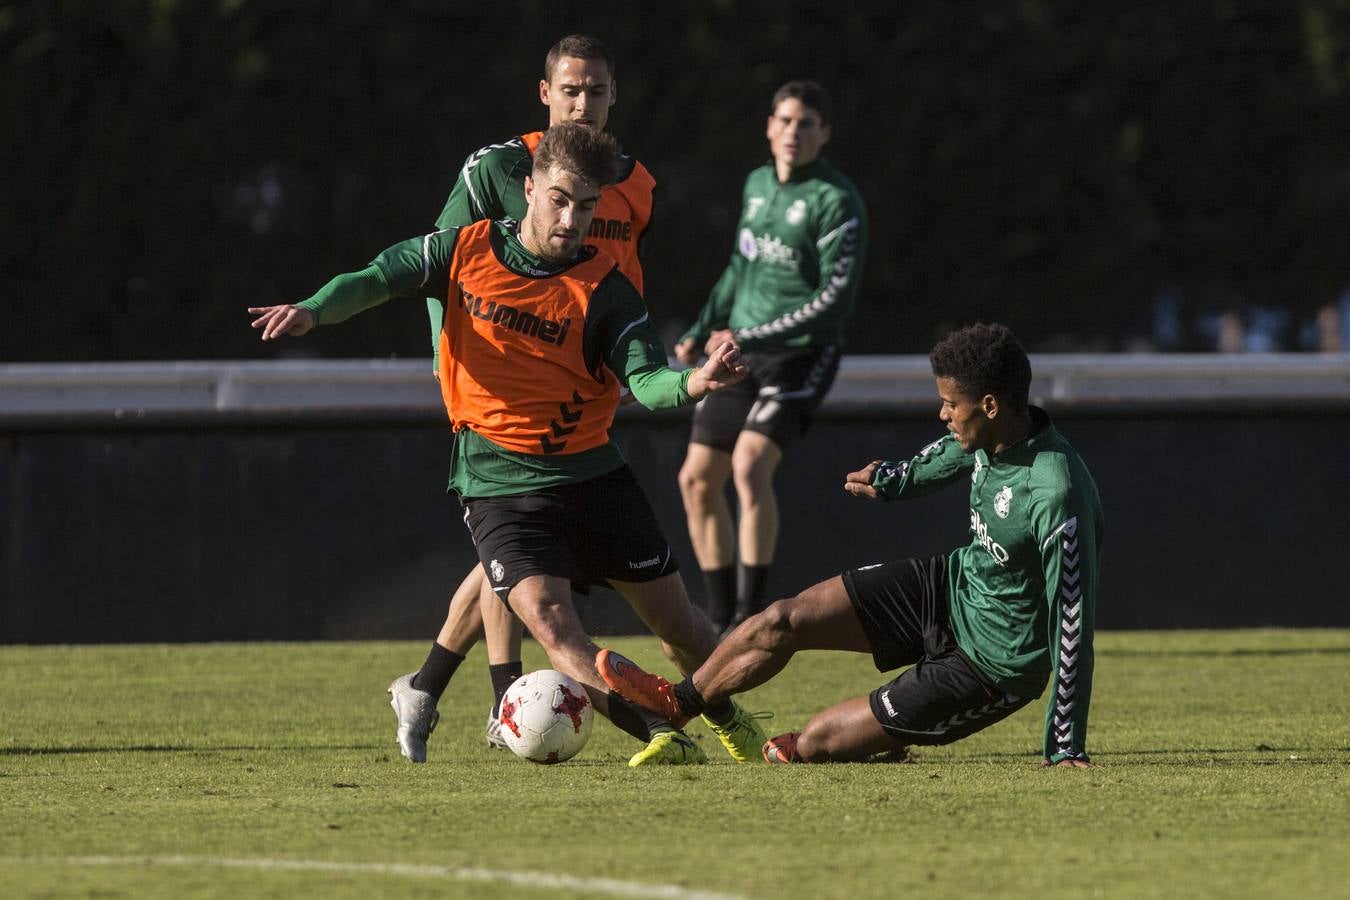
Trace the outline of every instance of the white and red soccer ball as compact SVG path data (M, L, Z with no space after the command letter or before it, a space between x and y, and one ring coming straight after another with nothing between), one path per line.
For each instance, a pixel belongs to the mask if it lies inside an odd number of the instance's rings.
M498 715L502 737L510 749L519 757L540 764L555 764L572 758L585 746L590 734L593 717L593 706L584 688L572 678L555 670L546 669L527 673L513 683L504 694Z

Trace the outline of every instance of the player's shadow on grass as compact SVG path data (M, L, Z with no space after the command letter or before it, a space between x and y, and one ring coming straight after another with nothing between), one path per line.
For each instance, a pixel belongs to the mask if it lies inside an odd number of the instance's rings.
M1350 752L1350 747L1328 747L1274 746L1263 744L1249 747L1171 749L1165 748L1133 749L1117 749L1108 754L1101 754L1100 762L1109 766L1114 758L1121 765L1169 765L1194 764L1196 757L1203 757L1206 763L1216 765L1268 765L1286 761L1288 754L1298 755L1300 761L1309 761L1309 757L1315 754L1339 753ZM1038 761L1039 754L1032 752L989 752L962 756L958 758L926 759L919 755L918 762L924 764L932 763L985 762L1013 760ZM1256 759L1227 759L1222 757L1258 755ZM1097 760L1099 754L1094 754L1092 759ZM1147 757L1141 761L1134 757Z
M121 746L113 745L63 747L43 747L21 746L0 748L0 756L55 755L103 753L210 753L251 751L258 752L268 751L325 750L380 750L384 748L384 744L327 744L323 745L303 744L209 745L146 744Z
M1226 657L1249 656L1288 656L1330 654L1350 654L1350 646L1330 647L1266 648L1236 648L1227 650L1205 649L1177 650L1158 649L1154 650L1117 648L1096 650L1096 656L1125 657Z

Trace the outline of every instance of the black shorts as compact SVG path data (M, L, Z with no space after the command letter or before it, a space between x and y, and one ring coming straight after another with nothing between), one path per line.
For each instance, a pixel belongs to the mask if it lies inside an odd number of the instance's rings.
M581 482L548 488L520 495L463 500L465 519L480 559L496 594L505 602L514 586L530 575L552 575L570 580L576 588L613 581L649 582L679 570L671 549L645 496L627 465L607 474Z
M741 429L764 434L782 448L808 430L813 410L819 405L833 383L839 366L840 352L836 345L817 348L794 348L744 352L743 357L749 370L746 378L736 384L705 397L695 407L690 441L731 453Z
M908 744L944 745L986 728L1030 702L1034 697L1018 698L1003 691L984 675L958 646L951 628L946 593L946 558L904 560L847 571L841 578L870 643L876 667L883 672L910 665L895 679L872 692L868 699L874 716L888 734Z

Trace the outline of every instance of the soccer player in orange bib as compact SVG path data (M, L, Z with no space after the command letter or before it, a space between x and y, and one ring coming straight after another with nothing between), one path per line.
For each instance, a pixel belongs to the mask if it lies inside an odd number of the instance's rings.
M390 685L391 703L399 719L399 739L403 755L415 761L425 760L427 735L425 708L437 706L450 681L475 643L484 638L495 699L484 729L489 747L505 748L496 714L506 688L522 675L520 625L494 597L481 565L474 565L452 595L444 621L420 668L398 678ZM524 184L543 131L518 135L475 151L464 162L436 224L437 229L465 226L486 219L523 219L526 211ZM604 131L617 96L614 56L603 43L591 36L572 34L561 39L547 52L538 89L540 101L549 111L549 126L569 122ZM617 182L603 187L584 241L607 252L641 295L645 287L639 249L651 221L655 180L643 164L627 155L620 157ZM434 355L438 355L444 297L428 297Z
M670 368L639 293L608 254L583 243L603 187L618 177L619 154L616 140L593 128L564 122L549 129L534 151L532 172L525 182L526 211L522 220L485 220L394 244L362 270L338 276L301 304L249 309L264 340L307 333L316 325L335 324L394 297L437 295L447 298L438 343L439 380L455 435L450 479L492 589L543 645L553 666L586 686L596 709L646 745L629 765L699 763L707 760L700 747L666 719L609 692L592 664L598 649L585 635L571 600L571 583L609 584L625 597L656 635L677 669L690 673L713 651L715 628L689 601L668 542L608 431L624 384L644 406L655 409L686 405L733 384L746 375L739 351L731 341L718 346L701 367L679 372ZM705 711L704 719L738 762L752 760L764 737L755 721L731 700ZM429 733L436 719L434 703L419 711Z

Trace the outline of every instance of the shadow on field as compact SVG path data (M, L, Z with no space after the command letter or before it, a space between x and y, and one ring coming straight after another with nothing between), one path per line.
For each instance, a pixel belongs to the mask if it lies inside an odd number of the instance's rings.
M290 744L205 746L157 744L143 745L109 746L47 747L27 747L23 746L0 748L0 756L55 755L102 753L209 753L251 751L339 750L378 750L384 748L384 744L352 744L298 745Z
M1290 746L1275 746L1259 744L1250 747L1172 749L1168 748L1134 749L1119 749L1107 754L1093 754L1092 759L1104 767L1111 767L1115 759L1118 766L1191 765L1200 762L1216 765L1270 765L1289 761L1308 762L1329 762L1328 754L1348 752L1350 748L1337 748ZM959 762L987 762L1016 760L1037 763L1040 754L1017 752L992 752L963 756ZM925 760L920 752L915 760L922 765L932 763L953 764L957 759ZM1277 757L1273 754L1289 754L1289 757ZM1248 757L1240 759L1224 758L1233 756Z
M1238 648L1226 650L1208 649L1175 650L1159 649L1154 650L1136 649L1097 649L1095 656L1126 657L1225 657L1248 656L1290 656L1332 654L1350 654L1350 646L1338 647L1274 648Z

